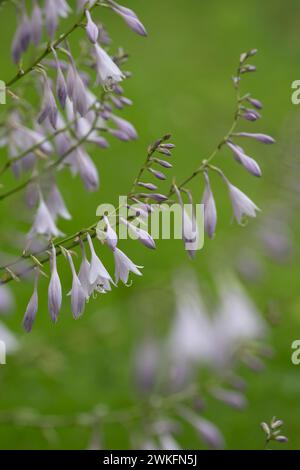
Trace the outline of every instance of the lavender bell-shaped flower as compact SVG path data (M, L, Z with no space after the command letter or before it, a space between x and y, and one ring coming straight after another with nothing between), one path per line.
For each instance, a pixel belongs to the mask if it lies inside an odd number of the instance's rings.
M74 73L74 79L72 99L74 110L74 114L77 112L83 117L87 114L89 105L88 94L87 96L86 88L80 75L75 68Z
M262 175L261 170L259 166L255 160L245 154L242 148L236 145L232 142L227 140L226 144L232 151L236 160L243 165L246 170L253 175L259 177Z
M238 223L241 224L244 216L256 217L256 212L260 210L248 196L235 186L230 183L226 178L225 181L229 190L229 194L231 201L235 217Z
M87 234L87 238L89 245L91 253L90 271L89 276L89 280L90 284L95 284L96 282L101 285L103 280L105 280L109 282L112 280L111 277L102 263L96 253L93 245L92 240L89 234Z
M127 226L129 229L138 240L144 245L148 248L153 249L157 248L156 247L155 242L151 236L148 232L127 221L127 220L121 217L120 218L120 222Z
M35 46L38 46L41 40L42 34L43 21L41 8L39 6L36 0L34 0L34 5L32 13L31 22L31 34L32 40Z
M71 306L74 319L78 319L82 314L84 310L86 298L85 292L83 287L77 275L71 255L67 250L67 257L71 268L72 274L72 288L70 293L71 297Z
M35 235L39 234L41 235L45 235L49 237L57 237L63 235L56 226L52 216L47 206L44 201L44 200L40 195L40 201L39 205L34 221L31 231L29 233L30 238Z
M67 220L71 220L71 216L57 187L56 184L53 184L48 195L46 204L53 219L54 221L59 216Z
M105 243L109 246L110 249L114 250L116 247L118 242L118 238L117 234L113 228L112 227L109 221L107 216L104 216L103 219L105 223L106 227L106 231L104 235L105 239Z
M133 263L121 250L116 247L113 251L114 258L115 264L115 281L117 284L120 279L124 284L127 284L130 271L137 275L141 276L142 274L139 270L138 268L142 268L142 266L138 266Z
M92 293L94 286L89 282L90 264L88 260L87 259L84 244L80 238L80 244L82 255L82 259L78 275L78 277L83 288L85 293L86 300L88 300L90 296Z
M92 160L86 152L82 148L77 148L75 153L75 157L76 165L82 180L85 186L88 191L96 191L99 187L99 177L97 168L94 164Z
M56 93L62 108L65 108L67 96L68 95L67 86L63 73L60 66L59 62L56 57L57 70L56 89Z
M52 319L54 323L57 321L58 315L61 308L62 300L62 289L60 279L57 271L56 254L56 250L53 244L52 246L51 265L51 277L48 290L48 309Z
M114 115L111 115L111 120L115 123L119 130L123 132L127 135L129 139L134 140L138 138L137 132L133 125L131 123L124 119Z
M119 15L123 18L126 23L133 31L142 36L147 36L147 32L144 26L141 22L137 16L134 11L117 3L113 1L109 2L113 5L113 10Z
M35 320L38 308L38 294L37 290L38 282L39 272L37 269L35 276L34 286L34 290L27 307L24 317L23 322L23 326L26 331L26 332L30 332L32 329L33 324Z
M267 144L273 144L275 143L275 139L268 135L259 133L252 133L244 132L240 132L235 134L234 135L238 137L242 137L251 138L256 140L262 143Z
M91 15L89 11L87 9L85 12L87 21L86 28L86 32L89 39L93 44L97 43L99 32L97 25L94 22L91 17Z
M58 116L58 111L53 93L51 88L50 83L47 77L45 77L44 83L43 102L42 106L42 110L38 118L38 123L41 124L48 118L49 122L55 130L56 128Z
M205 171L204 175L205 179L205 188L202 200L202 204L204 204L204 227L207 234L209 238L213 238L215 232L217 220L217 213L216 206L213 194L211 188L209 178L207 173Z
M31 38L31 27L29 19L26 12L24 4L22 6L22 12L19 24L13 40L12 49L12 54L14 62L17 63L20 61L22 55L27 49L29 45Z
M224 439L218 428L214 424L200 416L196 415L196 414L186 407L181 406L180 409L179 414L191 424L199 433L204 442L210 447L214 449L221 449L225 447Z
M123 80L125 76L119 68L113 61L104 49L96 42L95 46L96 68L97 72L98 82L105 86L110 87L115 84Z

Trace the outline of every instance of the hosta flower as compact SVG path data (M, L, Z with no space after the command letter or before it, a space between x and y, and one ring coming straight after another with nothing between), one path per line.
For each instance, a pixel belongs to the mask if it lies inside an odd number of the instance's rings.
M234 144L230 141L225 142L227 145L232 151L236 160L243 165L246 170L253 175L258 177L262 174L259 166L255 160L245 154L242 148Z
M90 264L88 260L87 259L84 244L80 238L80 243L82 255L82 259L78 275L78 277L82 286L84 290L86 299L88 300L93 290L93 285L89 282Z
M155 249L156 247L154 240L148 232L133 224L124 219L124 218L120 217L120 222L127 226L132 233L134 237L138 239L142 244L151 249Z
M92 19L90 13L87 9L86 12L85 11L87 21L86 28L87 35L90 41L94 44L97 42L99 31L97 26Z
M112 280L111 277L102 263L96 253L93 245L92 240L89 234L87 234L87 238L89 245L91 253L91 260L90 265L89 280L90 284L95 284L96 282L101 285L105 280L109 282Z
M37 270L35 277L34 286L34 290L27 307L26 310L23 321L23 326L26 331L29 332L32 330L32 327L35 320L38 308L38 294L37 290L38 282L38 272Z
M51 265L51 277L48 290L48 309L52 319L54 323L57 321L58 315L61 307L62 299L62 291L60 279L57 271L56 256L56 250L53 244L52 246Z
M39 6L36 0L34 0L34 5L32 13L31 22L31 34L32 40L36 47L37 46L38 46L41 40L43 23L42 14L41 8Z
M271 144L275 143L275 139L270 136L265 134L257 133L240 132L233 135L240 137L245 137L254 139L262 143L267 144Z
M47 32L52 40L57 29L58 23L58 17L66 18L71 10L69 6L65 0L46 0L45 8L46 26Z
M110 2L113 6L113 10L119 15L123 18L126 23L133 31L142 36L147 36L147 32L144 26L138 18L134 11L128 8L118 4L118 3L114 1L110 1Z
M95 48L96 66L98 80L103 86L111 87L112 85L121 81L126 77L119 68L113 61L107 53L100 45L96 43L94 47Z
M14 62L17 63L20 61L22 55L27 49L29 45L31 38L32 31L31 30L31 25L25 9L24 4L22 6L22 12L19 24L13 40L12 49L12 54Z
M38 123L41 124L47 119L48 119L53 128L56 129L56 127L58 116L58 111L53 93L48 78L45 77L44 83L43 102L42 106L42 110L38 118Z
M117 116L113 115L110 116L111 120L115 123L119 130L126 134L128 138L133 140L137 139L138 136L136 130L132 124L126 120Z
M120 249L116 248L113 250L115 265L115 280L117 284L120 279L124 284L127 284L130 272L132 272L137 275L141 276L142 274L139 270L138 268L142 268L142 266L138 266L133 263Z
M52 216L49 210L42 197L40 197L40 201L39 205L34 221L33 225L29 233L29 237L33 237L33 236L38 234L43 235L50 237L57 237L63 235L56 226Z
M217 213L216 206L213 194L211 189L208 175L205 172L205 188L202 200L202 204L204 204L204 228L210 239L214 236L216 227L217 219Z
M63 109L65 106L68 92L67 91L67 85L62 71L58 61L57 62L57 72L56 89L56 93L60 103Z
M67 220L71 220L71 216L66 206L59 190L55 183L53 184L48 195L47 200L47 206L52 217L54 221L55 221L58 216L59 216Z
M201 437L205 443L214 449L220 449L224 448L225 444L224 439L221 433L217 427L211 422L198 415L185 406L181 406L180 409L179 414L198 431Z
M71 306L74 319L78 319L82 314L84 310L86 298L85 292L77 275L71 255L68 251L67 256L71 268L72 274L72 288L70 293L71 297Z
M106 227L106 231L104 236L105 238L105 243L113 250L116 248L118 240L118 237L115 231L112 227L110 223L108 218L105 216L104 215L103 219L105 223Z
M226 180L227 186L228 184L229 193L235 217L238 223L241 224L244 216L256 217L256 212L260 210L255 204L248 196L235 186L231 184L228 180Z
M75 152L75 164L78 171L84 184L86 189L89 191L96 191L99 187L99 177L97 168L94 164L92 160L86 152L81 148L77 148Z

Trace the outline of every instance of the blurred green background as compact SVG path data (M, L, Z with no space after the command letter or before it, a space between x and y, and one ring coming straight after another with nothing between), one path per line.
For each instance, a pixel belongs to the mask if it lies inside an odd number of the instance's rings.
M253 129L273 135L279 144L275 147L263 146L256 143L246 143L248 154L255 156L261 165L264 175L262 179L252 178L230 159L227 152L220 155L220 164L232 182L242 189L264 210L279 193L279 185L284 171L283 162L290 151L297 157L299 150L297 143L290 146L290 133L297 137L299 109L291 104L291 83L300 77L299 19L300 5L297 0L226 0L212 0L208 2L196 0L131 0L125 3L137 12L150 34L146 40L132 33L120 18L110 12L98 10L94 18L104 22L113 39L112 49L122 45L130 54L129 68L134 76L125 83L126 95L135 101L133 107L125 109L122 115L135 124L140 140L126 144L112 140L109 150L89 149L101 173L101 189L95 194L85 193L79 178L72 179L67 171L59 175L59 184L73 219L60 222L60 228L66 233L72 233L94 222L96 206L103 202L116 203L118 196L127 192L145 155L147 145L165 132L171 132L176 148L174 155L174 173L181 179L191 173L202 158L208 155L230 125L234 108L234 94L231 80L240 52L258 47L259 53L254 60L259 72L244 78L243 89L264 102L263 120L253 125L246 124L242 130ZM231 265L237 246L252 246L251 230L259 221L250 221L246 228L236 226L232 221L231 207L218 178L212 181L216 194L219 217L217 235L213 241L207 241L194 262L188 261L179 241L159 241L156 252L149 252L140 245L132 242L121 246L137 264L145 266L143 277L135 279L133 288L119 287L110 294L90 301L82 318L75 322L72 318L69 299L65 298L58 325L53 326L49 319L46 296L47 281L43 279L40 286L40 308L32 333L28 335L23 332L21 322L31 291L30 283L15 283L12 287L16 297L15 313L4 320L21 341L21 352L9 358L6 366L0 366L0 410L35 409L44 414L71 415L89 410L100 403L114 411L132 406L140 400L134 388L132 365L135 347L147 333L163 336L173 312L169 286L175 269L192 264L199 274L199 284L205 286L211 282L214 267ZM296 254L286 266L268 262L264 283L248 287L264 315L271 300L280 314L280 323L271 330L269 339L276 353L273 359L269 360L265 371L258 375L242 371L248 382L249 407L243 412L234 412L220 404L209 406L205 415L216 422L224 434L229 449L259 449L263 447L263 436L258 423L275 415L284 420L289 442L284 448L300 449L300 368L291 363L291 342L300 337L299 259ZM62 428L57 434L9 425L0 425L0 449L87 448L91 433L82 427ZM15 10L8 2L1 12L0 48L1 54L1 79L7 80L14 72L9 50L15 24ZM4 250L15 227L14 219L23 212L22 199L17 196L2 203L0 209ZM104 448L130 448L127 426L116 423L105 426ZM202 444L192 431L186 430L182 444L191 448L201 448ZM69 271L64 260L60 260L60 269L66 291L71 283ZM192 185L195 196L201 198L202 184L198 179ZM299 223L295 216L293 227L296 243L300 236ZM20 221L19 228L28 230L29 224ZM75 44L84 32L76 32ZM3 183L8 186L14 180L9 177ZM112 271L112 260L104 257ZM2 149L0 158L7 156Z

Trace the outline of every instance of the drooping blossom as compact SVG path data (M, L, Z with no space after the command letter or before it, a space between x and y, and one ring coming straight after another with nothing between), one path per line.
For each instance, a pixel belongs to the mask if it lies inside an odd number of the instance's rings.
M67 220L71 220L71 215L68 210L63 199L61 194L56 184L52 184L52 185L47 198L46 203L46 204L53 219L55 221L58 216L63 218Z
M138 138L137 132L133 125L131 123L124 119L119 117L120 116L111 115L110 118L117 126L119 130L123 132L127 135L129 139L134 140Z
M91 260L90 265L89 280L90 284L95 284L96 282L101 285L106 284L112 281L111 277L101 261L97 255L94 248L91 237L90 236L88 232L87 237L91 253Z
M47 119L48 119L53 128L56 129L57 120L58 116L58 111L56 103L51 87L50 82L46 76L44 79L44 87L43 96L42 109L40 114L38 118L38 123L41 124Z
M60 279L57 271L56 254L56 250L53 244L52 247L52 251L50 260L51 262L51 277L48 290L48 309L52 319L54 323L57 321L58 315L61 308L62 300L62 289Z
M27 49L29 45L31 38L31 34L32 34L30 21L27 15L24 4L23 2L22 6L22 10L19 22L19 24L14 37L12 47L12 53L13 59L16 64L19 63L22 55Z
M29 234L30 238L36 235L45 235L49 237L57 237L63 235L56 226L52 216L42 196L40 196L40 200L39 205L37 212L35 216L34 222Z
M23 321L23 326L26 331L26 332L30 332L32 329L33 324L35 320L38 308L38 294L37 290L38 282L39 272L40 271L36 270L35 275L34 286L34 290L29 302L27 306Z
M94 44L97 42L99 31L97 26L92 19L91 15L88 9L85 12L87 21L86 28L87 35L90 41Z
M273 144L275 143L275 139L272 137L268 135L259 133L240 132L235 134L234 135L238 137L242 137L251 138L256 140L262 143L267 144Z
M205 188L202 200L202 204L204 204L204 226L205 230L209 237L209 238L213 238L215 232L217 220L217 213L216 206L213 194L211 188L209 178L207 172L204 173L205 181Z
M259 166L255 160L245 154L242 148L230 141L225 142L227 145L232 151L236 160L243 165L246 170L253 175L259 177L262 175L261 170Z
M119 68L114 62L104 49L97 43L94 46L96 62L96 66L98 81L100 83L104 86L110 87L115 84L123 80L125 76Z
M123 18L126 23L133 31L142 36L147 36L147 32L144 26L139 19L133 10L118 4L117 2L113 1L108 2L113 5L113 10L119 15Z
M36 0L34 0L34 6L32 11L31 24L31 34L32 40L35 46L38 46L41 40L42 34L43 20L42 15L42 11L38 4Z
M125 219L121 217L120 218L120 222L127 226L132 234L137 239L144 245L148 248L153 249L157 248L156 247L155 242L149 233L134 224L129 222Z
M72 274L72 287L69 295L71 295L71 304L72 312L74 319L78 319L82 314L84 310L86 298L85 292L77 275L73 261L72 257L69 251L67 251L67 258L69 262L71 268Z
M138 266L133 263L128 257L128 256L119 249L116 246L113 251L114 258L115 264L115 279L116 285L120 279L124 284L127 284L130 272L132 272L137 275L141 276L142 274L138 268L142 268L142 266Z
M248 196L235 186L226 179L225 180L229 190L229 194L233 209L235 218L240 225L243 220L244 216L249 217L256 217L256 212L260 210Z

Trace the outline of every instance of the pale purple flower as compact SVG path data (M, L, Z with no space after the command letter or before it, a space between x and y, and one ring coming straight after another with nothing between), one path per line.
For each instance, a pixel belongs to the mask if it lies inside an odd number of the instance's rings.
M244 216L252 217L256 217L256 212L260 210L248 196L235 186L231 184L228 180L225 180L228 186L229 194L231 201L235 217L238 223L241 224Z
M73 316L77 320L82 314L84 310L86 298L85 292L77 275L71 255L67 250L67 257L71 268L72 274L72 288L70 293L71 297L71 305Z
M119 117L120 116L111 115L111 120L115 123L119 130L125 133L129 138L130 139L134 140L138 138L137 132L133 125L128 121L124 119Z
M103 219L105 223L106 227L105 238L105 243L113 250L115 249L117 245L118 239L117 233L115 231L112 227L109 221L108 217L104 216Z
M133 224L124 219L124 218L120 217L120 222L127 226L134 236L136 238L144 245L148 248L153 249L157 248L156 247L154 240L148 232Z
M99 187L99 177L97 168L94 164L92 160L86 152L81 148L77 148L75 154L75 159L77 168L83 182L85 186L88 191L96 191Z
M16 64L20 61L22 55L27 49L29 45L31 38L31 27L30 22L25 9L24 4L22 8L22 13L18 27L13 40L12 49L12 53L13 59Z
M55 221L58 216L59 216L67 220L71 220L71 216L66 206L59 190L56 184L53 184L48 195L46 203L50 213L51 214L54 221Z
M53 244L52 246L51 263L51 277L48 290L48 309L52 319L54 323L57 321L58 315L61 308L62 300L62 289L60 279L57 271L56 254L56 250Z
M202 204L204 204L204 226L205 230L209 237L209 238L213 238L215 232L217 220L217 213L216 206L213 194L211 188L209 178L207 173L204 174L205 180L205 188L202 200Z
M56 226L52 216L47 206L44 201L44 200L40 195L40 201L39 206L37 212L35 216L34 222L30 232L29 233L30 238L35 235L39 234L48 236L49 237L57 237L63 235Z
M84 244L80 238L80 243L82 255L82 259L79 271L78 277L82 286L84 290L86 299L88 300L93 291L93 285L89 283L90 264L88 260L87 259Z
M117 3L113 1L109 2L114 6L113 9L116 13L122 17L126 23L133 31L142 36L147 36L147 32L144 26L138 18L134 11Z
M245 397L242 393L230 390L215 387L211 390L211 394L218 400L237 410L243 410L247 405L247 401Z
M35 320L38 308L38 291L37 293L38 279L39 273L37 269L35 276L34 286L34 290L29 302L27 306L23 321L23 326L26 331L26 332L30 332L32 329L33 324Z
M58 25L58 18L61 17L66 18L71 10L69 6L65 0L46 0L45 8L46 26L47 32L51 39L53 39Z
M74 115L77 111L82 117L86 115L88 111L89 103L88 96L86 92L86 87L80 75L75 68L74 73L74 79L73 88L72 99L74 110Z
M166 175L163 172L155 170L156 169L150 168L149 167L148 171L153 174L156 178L162 181L166 179Z
M38 118L38 123L41 124L48 118L49 122L55 130L56 128L58 116L58 111L53 93L48 78L45 77L44 83L43 102L42 106L42 110Z
M257 99L256 99L249 97L247 99L249 103L257 109L261 110L263 108L263 104Z
M87 10L85 12L87 21L86 28L87 35L90 41L94 44L97 42L99 31L97 26L92 19L91 16L90 12Z
M115 264L115 281L117 284L120 279L124 284L127 284L129 276L129 273L132 272L137 275L141 276L142 274L139 270L138 268L142 268L142 266L138 266L133 263L127 256L126 254L116 247L113 251Z
M32 40L36 47L37 46L38 46L41 40L42 32L43 21L42 16L42 12L36 0L34 2L34 5L31 20L31 32Z
M98 80L101 84L105 86L110 87L114 84L119 82L125 78L125 76L119 68L113 61L107 53L100 45L96 43L94 47L95 48L96 66Z
M65 106L68 93L67 90L67 85L62 71L60 66L58 62L57 61L58 66L57 67L57 72L56 89L56 93L60 103L63 109Z
M243 165L246 170L250 173L255 176L260 177L262 173L259 166L255 160L245 154L242 148L234 144L230 141L225 142L227 145L232 151L236 160Z
M89 280L90 284L95 284L96 282L101 285L103 280L105 280L109 282L111 281L111 277L102 263L96 253L93 245L92 240L89 234L87 234L87 238L89 245L91 253L91 260L90 265Z
M211 422L197 415L192 411L186 407L180 406L180 415L190 423L198 432L205 443L210 447L214 449L223 449L225 445L224 439L221 433L217 427Z
M262 143L267 144L271 144L275 143L275 140L270 136L265 134L257 133L240 132L233 135L240 137L245 137L254 139Z

